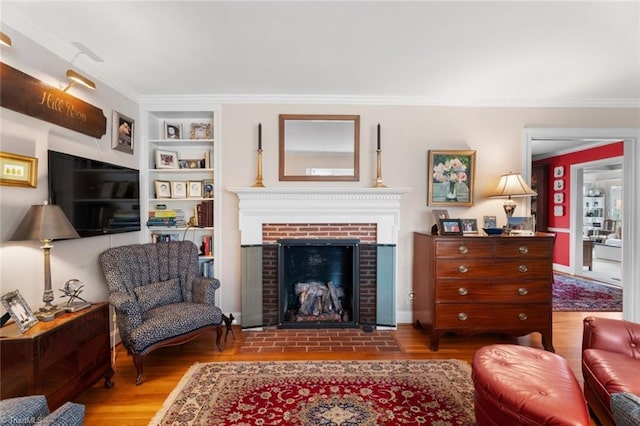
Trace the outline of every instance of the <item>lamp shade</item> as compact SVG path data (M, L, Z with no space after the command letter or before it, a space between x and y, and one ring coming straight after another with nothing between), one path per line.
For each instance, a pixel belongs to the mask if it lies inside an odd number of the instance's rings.
M509 197L507 198L518 197L537 196L537 193L530 188L519 173L511 173L511 172L501 176L500 180L495 190L488 196L492 198L502 198Z
M60 207L56 205L43 204L41 205L32 205L13 235L10 240L14 241L31 240L38 240L42 241L46 240L71 239L80 237Z

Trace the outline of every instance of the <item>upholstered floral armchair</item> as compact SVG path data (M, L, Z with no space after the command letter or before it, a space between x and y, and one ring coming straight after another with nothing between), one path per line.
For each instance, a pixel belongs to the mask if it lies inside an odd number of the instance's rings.
M100 262L110 292L109 301L116 311L116 321L123 345L132 356L137 372L136 384L140 384L142 380L144 357L154 350L162 347L182 344L196 337L203 332L212 329L217 333L216 344L222 351L222 310L215 305L215 292L220 286L219 279L200 277L198 261L198 248L191 240L159 243L139 244L111 248L100 254Z

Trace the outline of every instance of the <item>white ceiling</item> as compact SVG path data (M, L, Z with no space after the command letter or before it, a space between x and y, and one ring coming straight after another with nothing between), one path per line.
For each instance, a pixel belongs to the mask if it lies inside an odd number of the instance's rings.
M613 106L640 106L640 2L512 2L358 1L354 2L260 1L1 1L3 32L18 31L70 61L75 68L135 99L155 95L214 95L230 101L301 100L320 102L347 102L448 105ZM105 62L96 62L80 52L74 42L80 42Z

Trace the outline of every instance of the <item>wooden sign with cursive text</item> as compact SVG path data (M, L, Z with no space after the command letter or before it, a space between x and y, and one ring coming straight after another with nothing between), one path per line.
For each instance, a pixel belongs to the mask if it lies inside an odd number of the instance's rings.
M46 84L4 63L0 63L0 106L91 136L99 138L106 134L107 120L101 109L78 99L60 90Z

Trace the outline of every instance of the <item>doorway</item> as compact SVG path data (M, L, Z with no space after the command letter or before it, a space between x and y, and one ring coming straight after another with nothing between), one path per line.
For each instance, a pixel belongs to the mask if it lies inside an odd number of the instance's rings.
M622 286L621 273L622 268L623 222L622 208L623 204L622 193L622 157L614 157L586 163L572 165L572 173L576 174L575 187L571 189L578 195L575 205L576 209L575 232L582 232L583 243L578 247L570 266L576 275L605 282L617 286Z

